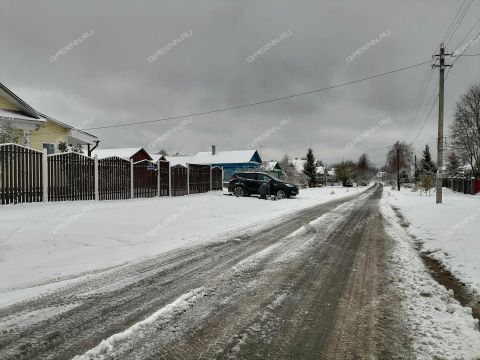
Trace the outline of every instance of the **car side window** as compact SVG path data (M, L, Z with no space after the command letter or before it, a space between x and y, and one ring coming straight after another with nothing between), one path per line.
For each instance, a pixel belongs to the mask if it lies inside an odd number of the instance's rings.
M253 173L245 173L244 175L246 176L243 176L247 179L252 180L256 180L257 178L257 174Z
M263 181L269 181L272 179L266 175L262 174L258 174L258 180Z

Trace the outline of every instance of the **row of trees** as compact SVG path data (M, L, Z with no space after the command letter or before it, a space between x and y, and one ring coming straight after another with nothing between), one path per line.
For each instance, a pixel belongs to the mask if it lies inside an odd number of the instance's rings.
M303 183L310 187L314 187L320 185L321 177L326 175L317 172L317 168L324 165L322 161L316 159L312 150L310 147L307 152L304 162L302 171L300 174L291 162L287 155L283 159L280 164L288 179L298 183ZM356 181L363 181L367 182L377 174L378 170L372 164L369 159L367 154L362 154L357 162L349 160L343 161L332 165L332 168L335 169L335 176L338 181L341 181L345 187L347 180Z
M446 153L446 166L444 171L444 175L450 177L462 176L464 175L478 177L480 176L480 84L472 86L462 95L457 103L454 118L450 130L449 142L447 140ZM421 183L432 183L438 170L432 158L428 144L423 151L422 157L418 163L413 164L414 158L412 145L404 142L397 142L392 146L387 154L386 165L386 169L387 178L395 179L397 175L397 168L400 168L400 183L410 182ZM465 170L465 165L469 165L471 170ZM411 169L413 169L413 178L411 175Z

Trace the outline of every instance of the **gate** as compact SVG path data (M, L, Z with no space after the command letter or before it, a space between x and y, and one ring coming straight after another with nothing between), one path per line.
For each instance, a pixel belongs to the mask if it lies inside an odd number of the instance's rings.
M190 194L207 192L210 191L210 165L199 165L189 164L189 186Z
M223 190L223 183L222 172L223 174L222 168L218 167L214 167L211 171L212 171L212 190Z
M134 163L134 194L135 198L140 197L144 198L149 197L153 197L157 196L157 184L158 178L157 165L149 160L143 160L138 162Z
M2 144L0 147L0 198L1 204L6 204L30 202L39 202L43 200L43 185L42 180L43 176L42 163L42 152L31 149L15 144Z
M93 159L81 154L69 152L71 153L47 155L48 183L48 201L64 201L87 200L91 200L95 199L94 167L96 162Z
M171 172L171 179L172 183L171 186L172 192L172 196L182 196L188 194L187 175L187 168L181 165L177 165L170 168Z
M159 161L160 181L160 196L169 196L169 180L170 182L169 175L169 163L170 162L161 160Z
M99 200L108 200L127 199L131 198L131 179L130 175L131 171L131 165L130 161L122 159L118 157L112 157L99 160L98 162L99 184Z

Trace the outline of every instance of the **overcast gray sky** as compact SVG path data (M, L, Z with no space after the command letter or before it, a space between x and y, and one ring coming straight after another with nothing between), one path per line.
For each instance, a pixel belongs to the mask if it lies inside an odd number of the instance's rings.
M0 81L38 110L71 125L90 128L136 121L144 121L238 105L325 87L406 66L430 59L463 0L393 1L279 1L180 1L45 1L0 0ZM197 117L170 136L164 136L182 120L90 131L101 139L101 147L146 147L159 136L164 140L155 148L186 153L208 150L215 143L218 150L243 150L258 137L263 136L261 152L264 159L278 159L285 153L300 157L312 146L317 158L332 162L341 156L357 158L360 151L390 145L404 134L423 79L429 68L428 64L409 70L342 88L248 108ZM469 85L480 82L480 56L459 59L449 76L446 86L445 125L450 124L456 100ZM480 1L475 0L446 49L451 50L460 43L480 15ZM415 143L418 152L428 142L435 148L436 128L436 109ZM349 62L345 58L383 32L390 34ZM283 33L287 36L252 61L246 58ZM52 57L85 33L89 35L52 61ZM261 135L287 118L293 120L268 136ZM370 157L379 164L384 162L385 150L370 153ZM392 119L368 136L361 135L386 118ZM436 70L427 93L428 98L439 80ZM182 42L158 53L163 48L186 32ZM480 41L465 53L480 53ZM405 139L410 142L418 132L419 126ZM478 26L467 40L472 39L480 30ZM147 59L156 54L154 62Z

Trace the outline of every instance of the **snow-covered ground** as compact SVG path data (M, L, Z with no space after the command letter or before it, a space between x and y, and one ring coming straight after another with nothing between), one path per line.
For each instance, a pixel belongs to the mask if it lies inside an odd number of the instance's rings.
M422 243L422 251L431 252L431 257L436 258L459 279L475 291L480 292L480 196L465 195L443 188L443 204L439 205L435 204L435 194L429 197L421 196L417 193L403 188L401 192L385 189L388 202L391 206L397 207L409 223L408 232Z
M471 308L463 307L454 297L453 291L449 291L432 278L416 251L411 237L399 223L396 215L391 207L392 201L409 207L409 215L417 221L422 221L425 226L433 224L429 219L436 219L455 223L455 218L451 219L445 214L451 210L439 210L442 215L436 215L429 203L435 203L435 199L431 197L418 200L409 193L403 192L399 194L385 189L381 209L383 215L386 220L386 230L394 240L394 246L388 260L390 264L390 279L393 291L399 292L401 300L401 313L407 327L416 359L480 359L480 334L477 320L473 318ZM453 203L455 194L448 193L444 199L446 204ZM429 232L431 238L435 238L434 233ZM462 261L457 255L456 261ZM463 246L467 246L468 242L464 242ZM463 198L456 201L463 202ZM465 200L468 205L469 200Z
M239 198L225 196L223 192L213 192L182 197L141 199L96 202L92 201L27 204L0 207L0 306L5 305L59 286L63 286L81 273L85 274L134 261L139 261L179 247L194 245L207 241L215 241L227 237L239 236L244 233L273 223L281 217L299 210L360 192L366 188L352 188L329 187L302 190L296 198L274 201L259 200L255 197Z

